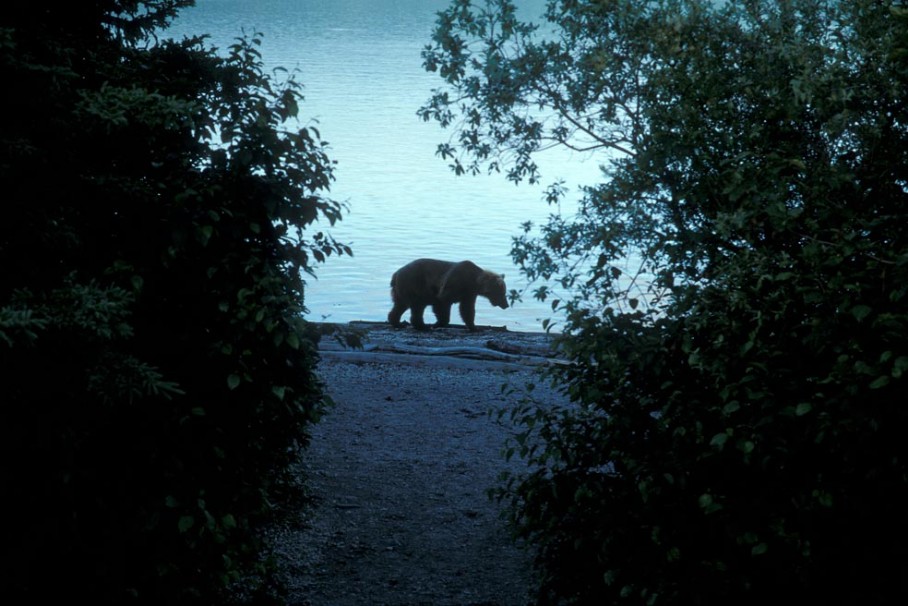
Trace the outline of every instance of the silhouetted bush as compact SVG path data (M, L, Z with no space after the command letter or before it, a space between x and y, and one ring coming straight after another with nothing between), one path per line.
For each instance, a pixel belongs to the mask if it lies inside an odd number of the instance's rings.
M322 388L314 372L316 338L303 319L304 273L329 254L350 251L323 234L303 233L314 220L339 220L341 207L326 197L333 169L315 130L297 127L299 84L263 74L256 36L239 39L221 58L201 40L157 41L152 34L188 1L114 2L13 3L0 14L0 70L7 106L0 116L0 191L4 200L0 225L0 393L6 535L4 539L4 598L15 603L37 603L56 596L93 603L220 603L240 580L250 596L270 582L258 527L269 520L307 429L322 409Z
M538 548L542 604L761 604L780 599L801 603L895 604L908 600L908 451L901 435L908 421L905 376L908 366L908 118L908 12L896 1L550 1L546 25L537 30L519 21L513 3L495 0L485 3L455 2L441 17L425 63L449 83L423 108L423 116L457 128L459 135L439 149L461 172L506 166L510 179L539 178L535 152L552 143L602 154L603 182L586 190L576 217L558 217L516 239L512 254L529 278L546 280L535 293L565 313L563 351L573 363L552 374L571 396L573 405L552 410L531 403L513 413L526 426L514 446L531 463L531 472L508 482L499 495L510 502L516 530ZM557 184L548 190L551 202L561 200L565 190Z

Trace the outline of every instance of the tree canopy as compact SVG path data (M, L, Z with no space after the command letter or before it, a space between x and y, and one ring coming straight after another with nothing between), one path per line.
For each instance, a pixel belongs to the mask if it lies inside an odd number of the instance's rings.
M601 154L602 181L585 188L576 217L553 216L548 224L515 239L512 257L564 319L562 347L573 363L552 373L574 402L557 411L528 404L514 414L527 425L518 443L533 470L503 487L517 530L538 548L542 603L755 604L772 598L888 604L907 598L908 535L904 392L908 358L908 111L908 11L900 0L761 0L551 0L542 25L520 21L514 2L456 0L441 14L423 61L445 81L419 113L455 132L438 150L459 172L504 171L511 180L541 179L537 152L554 144ZM564 194L557 185L548 189L551 200Z
M0 129L0 188L3 204L0 226L0 357L4 499L8 532L4 539L4 597L16 603L37 602L56 597L95 603L223 603L240 580L248 593L267 580L260 526L271 518L308 425L322 411L322 388L314 372L316 337L304 321L305 274L327 255L350 252L324 232L307 229L317 220L327 225L341 218L342 207L327 196L334 169L316 130L296 123L302 96L292 74L264 74L258 50L260 35L242 36L221 56L200 37L178 41L158 40L158 32L189 0L98 0L78 3L12 2L0 12L0 77L6 89Z

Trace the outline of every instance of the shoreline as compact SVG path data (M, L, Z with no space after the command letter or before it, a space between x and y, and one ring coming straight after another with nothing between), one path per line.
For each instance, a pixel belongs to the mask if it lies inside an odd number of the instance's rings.
M323 323L317 324L321 337L318 348L320 356L362 361L383 359L425 364L442 363L453 364L455 359L461 366L498 365L509 366L513 365L536 366L568 363L558 356L557 338L561 335L541 332L511 332L506 327L492 326L479 326L472 332L462 325L419 331L409 326L394 328L385 322L355 321L347 324Z

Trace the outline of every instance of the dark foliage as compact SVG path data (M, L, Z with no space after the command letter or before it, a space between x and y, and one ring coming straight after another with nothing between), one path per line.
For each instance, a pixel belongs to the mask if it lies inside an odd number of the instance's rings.
M225 58L205 47L204 40L158 41L153 35L187 0L140 2L103 0L67 3L9 3L0 12L0 80L6 84L0 130L0 375L5 516L3 596L12 603L37 603L59 596L90 603L223 603L240 580L251 593L268 582L258 528L270 518L309 424L318 417L324 396L314 370L316 337L303 320L304 273L330 253L350 252L326 235L302 232L317 219L332 223L340 217L340 205L326 198L333 167L315 130L294 126L301 94L295 80L263 74L255 37L238 39Z
M536 235L530 230L515 241L513 256L529 277L548 280L536 292L566 314L564 347L574 364L553 374L573 398L573 406L554 411L529 404L513 413L527 425L515 446L534 469L503 487L518 532L538 546L542 604L757 604L780 598L798 603L896 604L908 600L908 452L901 434L908 420L904 384L908 363L908 61L908 13L899 1L747 0L718 3L693 0L548 2L547 23L538 29L517 21L512 3L457 1L442 16L424 60L449 83L423 108L423 116L457 128L456 141L439 147L459 171L500 169L506 159L511 179L539 178L534 152L551 143L603 153L603 183L587 189L576 218L556 217Z

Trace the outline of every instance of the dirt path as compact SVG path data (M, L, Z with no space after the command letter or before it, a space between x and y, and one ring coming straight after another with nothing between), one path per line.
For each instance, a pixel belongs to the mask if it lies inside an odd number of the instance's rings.
M306 464L309 484L316 501L298 529L286 534L279 550L287 568L291 592L290 604L315 606L418 605L447 606L524 606L531 583L528 553L512 544L497 504L486 495L504 469L519 470L520 461L504 462L501 452L510 429L488 414L513 404L520 396L501 391L504 384L520 385L537 380L532 365L458 358L439 354L439 348L451 347L471 350L489 345L490 335L387 333L380 331L370 333L371 352L360 354L326 351L320 368L337 406L315 429ZM540 338L500 333L494 339L525 347L544 345ZM432 350L433 355L380 353L389 346ZM557 395L547 390L542 393L554 399Z

